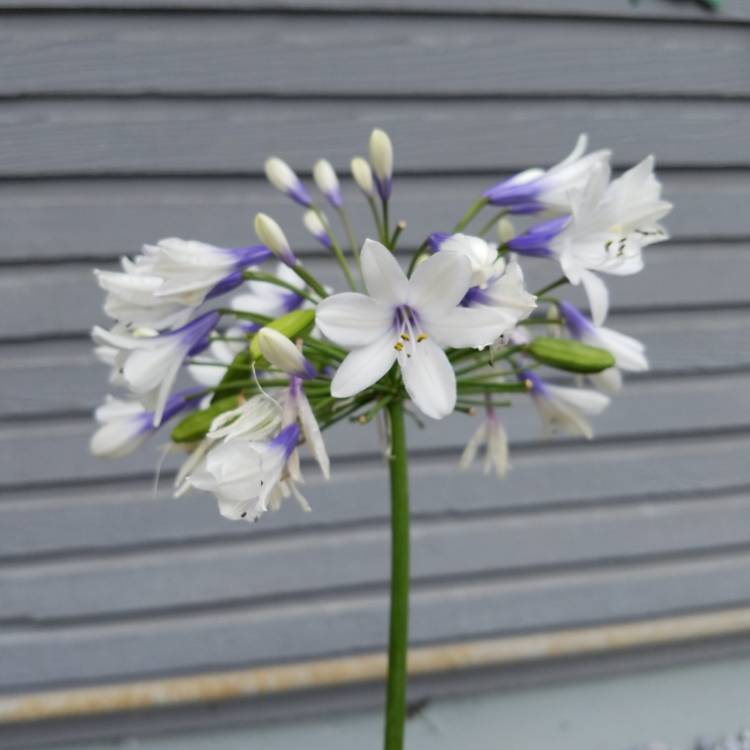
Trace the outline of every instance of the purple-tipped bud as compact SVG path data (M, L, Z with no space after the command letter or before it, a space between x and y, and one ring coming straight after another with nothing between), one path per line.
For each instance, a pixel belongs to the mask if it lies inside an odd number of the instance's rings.
M566 227L570 220L569 215L552 219L533 226L526 232L513 238L507 243L507 247L512 251L520 254L535 257L551 257L553 253L549 246L550 242Z
M310 207L312 203L311 197L302 183L294 171L282 160L276 157L271 157L265 163L265 170L266 176L270 183L280 191L287 195L296 202L305 207Z

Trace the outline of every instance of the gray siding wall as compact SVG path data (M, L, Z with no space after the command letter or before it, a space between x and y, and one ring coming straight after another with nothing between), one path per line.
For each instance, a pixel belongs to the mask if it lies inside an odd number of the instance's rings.
M347 427L330 434L335 481L309 483L312 516L290 507L253 528L221 520L209 496L168 499L169 471L154 497L155 449L120 462L96 461L87 455L91 410L105 392L106 372L93 364L86 329L103 318L91 270L137 250L142 241L178 234L232 246L248 242L255 209L280 217L306 260L332 282L336 271L303 234L297 211L263 183L261 165L268 152L282 155L302 174L323 154L343 173L375 124L389 129L396 147L395 213L408 219L410 244L455 214L497 176L526 165L555 162L586 129L596 146L613 146L619 167L655 151L669 198L675 202L672 243L650 250L644 274L614 285L612 326L642 338L649 347L653 371L632 381L597 424L597 442L540 441L535 413L524 406L507 415L514 469L503 484L456 472L457 456L474 424L462 418L412 432L414 533L413 642L419 643L724 607L750 600L750 331L748 327L750 262L750 10L745 0L726 0L723 16L709 16L689 2L646 2L635 12L625 0L391 0L290 0L277 4L252 0L0 0L0 690L10 692L247 665L380 648L385 642L388 547L386 483L372 430ZM362 227L367 217L349 182L344 191Z

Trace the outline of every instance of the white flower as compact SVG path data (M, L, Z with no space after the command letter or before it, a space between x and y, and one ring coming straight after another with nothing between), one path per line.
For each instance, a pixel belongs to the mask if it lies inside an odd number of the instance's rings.
M589 345L602 348L610 352L615 360L616 366L588 377L597 387L609 392L615 392L621 388L622 380L619 369L638 372L647 370L649 366L644 345L636 339L609 328L595 325L570 303L562 300L557 306L561 316L571 334L577 339Z
M489 243L480 237L461 234L448 235L439 245L440 252L457 253L467 258L472 266L471 286L480 286L486 283L496 272L495 264L499 261L501 266L503 265L502 259L498 258L497 246Z
M286 162L277 157L272 157L266 160L264 167L266 176L270 183L277 189L288 196L301 205L307 207L311 206L312 202L309 194L297 175L289 166Z
M607 407L610 401L609 397L592 390L552 385L541 380L534 372L521 372L519 377L526 383L544 424L545 435L550 436L560 432L572 435L581 435L590 440L593 436L593 432L590 424L584 415L597 415Z
M315 164L313 168L313 177L318 188L332 206L337 209L342 207L342 200L339 182L336 173L329 161L325 159L320 159Z
M248 293L237 294L232 298L231 307L237 311L254 313L274 319L300 307L305 300L302 296L287 288L268 282L257 280L251 280L244 285ZM304 290L304 283L300 278L290 267L283 263L279 263L273 273L278 279L299 289ZM248 326L252 328L257 326Z
M261 354L276 368L288 374L305 379L314 377L318 374L313 366L289 338L274 329L267 327L263 327L255 334Z
M485 456L483 470L485 475L494 469L497 478L502 478L506 475L508 467L508 439L504 428L497 418L494 408L488 407L486 411L486 417L482 422L467 444L460 459L460 468L467 470L475 460L480 447L485 446Z
M153 412L145 409L140 402L107 396L104 404L95 410L95 419L102 425L91 438L89 447L92 454L101 457L119 458L130 454L136 450L154 430L153 420L154 416ZM190 392L186 391L172 396L166 404L163 419L166 421L179 412L191 406L197 406L198 400L188 398Z
M328 231L327 221L323 215L322 220L320 214L313 210L307 210L303 216L303 222L308 232L320 242L324 246L329 249L332 247Z
M299 425L293 424L283 429L276 437L267 441L249 441L242 439L234 439L220 444L210 450L201 467L188 477L187 482L196 488L213 493L217 498L220 512L224 517L234 520L244 519L255 521L271 507L277 506L280 502L282 494L290 491L297 495L295 483L299 479L298 468L293 458L299 435Z
M239 404L236 408L224 412L215 417L207 434L208 439L214 441L222 440L227 441L240 438L252 441L261 441L269 438L278 432L281 426L281 406L265 394L257 394Z
M386 132L380 129L374 129L370 135L369 144L369 154L376 185L381 198L386 201L390 196L392 184L393 160L393 150L391 141Z
M361 157L354 157L350 163L351 173L356 183L362 192L369 198L375 198L375 185L371 167L367 161Z
M274 255L287 265L292 266L297 265L297 260L291 249L287 239L279 224L269 216L263 213L258 213L255 218L254 226L256 234L263 244L268 247Z
M206 347L209 334L221 318L218 312L208 312L176 330L156 336L141 337L113 330L107 331L97 326L92 332L95 343L117 349L116 365L121 367L121 376L129 388L145 405L154 410L153 425L157 426L161 423L168 395L183 361L189 354Z
M330 462L319 425L302 386L302 378L293 377L290 382L289 388L285 396L285 422L299 421L304 439L313 457L318 464L325 479L330 478Z
M409 397L426 416L438 419L452 413L456 400L456 384L454 370L441 346L484 348L498 338L505 326L505 321L493 310L458 306L470 286L471 268L467 259L456 253L437 253L416 268L412 277L407 279L391 252L374 240L366 240L361 253L362 274L369 294L343 293L326 298L318 305L316 321L323 334L337 344L351 350L337 371L331 385L332 396L339 398L349 397L376 383L398 361Z
M536 168L529 169L497 184L483 194L492 205L507 206L510 211L517 213L525 213L548 209L566 212L570 210L571 191L582 188L586 183L592 170L608 166L610 151L601 150L584 156L589 141L585 134L581 134L573 150L564 160L547 170Z

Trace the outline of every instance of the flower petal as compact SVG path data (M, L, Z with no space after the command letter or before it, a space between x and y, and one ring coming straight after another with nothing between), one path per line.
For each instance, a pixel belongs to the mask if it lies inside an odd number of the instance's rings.
M408 296L408 304L414 308L420 316L438 315L458 305L470 287L472 274L470 261L465 257L457 253L447 253L439 252L418 265L409 281Z
M456 307L436 317L423 317L422 321L426 332L444 347L473 347L479 349L483 348L495 342L504 332L515 325L515 319L499 310L489 307L481 306L472 308Z
M366 239L363 245L360 259L363 277L368 294L378 300L389 305L397 306L405 301L408 284L407 278L392 253L380 243L370 239Z
M609 292L604 282L595 274L587 270L580 271L580 278L588 298L592 319L595 325L602 325L607 316L609 304Z
M383 336L391 328L393 321L393 309L377 300L362 294L351 292L345 292L328 297L319 303L316 313L316 323L326 337L338 345L348 348L367 346Z
M437 344L428 339L415 346L410 356L400 361L405 387L413 403L427 416L436 419L442 419L454 410L457 395L455 373L445 353Z
M391 367L396 357L396 351L394 347L394 333L389 330L385 335L368 345L354 350L348 354L338 369L331 383L331 395L337 398L344 398L354 395L378 381Z

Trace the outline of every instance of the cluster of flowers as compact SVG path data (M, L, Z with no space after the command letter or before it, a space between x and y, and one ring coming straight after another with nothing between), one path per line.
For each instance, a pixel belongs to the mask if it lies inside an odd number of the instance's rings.
M392 142L383 130L374 130L369 140L369 161L357 156L351 163L351 175L371 208L378 240L356 241L333 166L324 159L315 164L312 177L325 200L338 217L351 249L344 251L324 213L290 166L274 157L264 165L270 183L304 208L303 225L336 258L349 291L334 294L311 274L293 251L281 226L261 212L254 221L259 244L229 249L173 237L145 247L134 259L123 258L121 271L95 271L99 285L107 293L103 311L116 322L112 330L92 329L98 357L111 366L111 383L130 392L127 398L109 397L95 414L101 425L91 440L92 453L102 456L126 456L168 420L181 416L171 435L171 445L190 452L175 482L178 495L192 486L215 494L223 516L253 520L291 495L308 508L300 489L299 446L305 444L327 478L330 464L320 431L342 420L384 421L389 402L407 398L426 416L438 420L454 412L485 415L460 460L467 467L484 445L486 470L502 476L507 468L507 438L496 412L514 394L531 396L548 431L592 437L587 415L600 413L621 384L620 370L639 371L648 367L641 343L603 326L610 301L602 275L631 275L643 269L642 248L667 237L659 222L669 211L649 157L612 181L607 150L587 153L585 135L566 159L550 169L529 169L495 185L482 194L450 232L432 232L413 255L406 273L394 252L405 223L389 226L393 160ZM523 257L559 264L563 277L532 294L526 289L520 261ZM553 384L538 374L543 366L587 376L592 387ZM566 283L583 286L592 317L552 293ZM467 228L481 210L496 206L491 219L472 235ZM192 385L174 390L185 374L193 378ZM276 258L274 271L261 271L261 264ZM517 234L509 215L528 226ZM485 238L495 231L497 243Z

